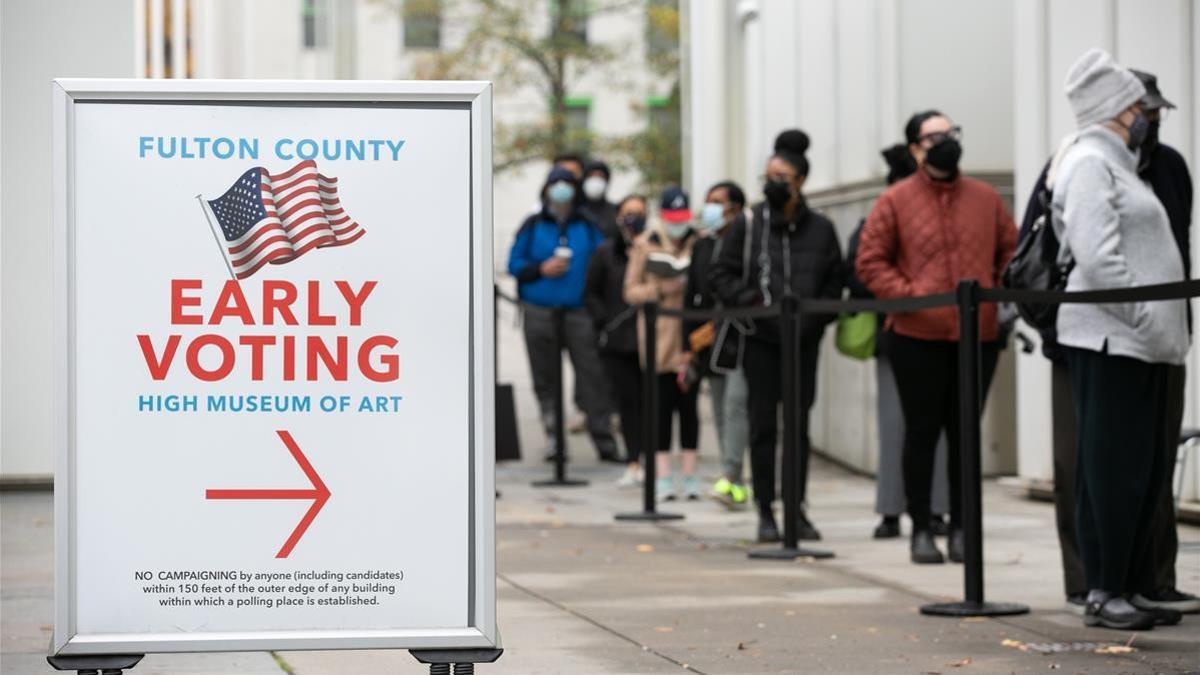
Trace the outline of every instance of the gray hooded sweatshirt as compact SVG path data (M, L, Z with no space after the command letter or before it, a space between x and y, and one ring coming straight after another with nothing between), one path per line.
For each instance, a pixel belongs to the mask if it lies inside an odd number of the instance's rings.
M1154 193L1136 174L1137 154L1129 150L1120 136L1098 123L1085 128L1064 156L1055 179L1052 202L1053 226L1065 248L1076 262L1068 278L1067 291L1111 289L1183 281L1183 263L1171 232L1166 212ZM1184 300L1115 304L1063 304L1057 318L1058 341L1063 345L1137 359L1149 363L1184 364L1189 345Z

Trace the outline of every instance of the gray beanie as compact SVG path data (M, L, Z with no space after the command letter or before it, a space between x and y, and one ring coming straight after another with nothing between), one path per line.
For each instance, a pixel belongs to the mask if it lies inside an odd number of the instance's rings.
M1065 91L1080 129L1115 118L1123 111L1145 95L1145 87L1130 70L1116 63L1108 53L1097 47L1088 51L1070 67L1065 83Z

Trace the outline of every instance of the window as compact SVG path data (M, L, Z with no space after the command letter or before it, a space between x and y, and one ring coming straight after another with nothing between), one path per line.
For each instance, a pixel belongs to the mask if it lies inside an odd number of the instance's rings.
M553 31L559 31L583 43L587 43L588 4L589 0L550 0L551 4L550 8ZM560 11L563 19L559 21Z
M327 26L327 0L301 0L302 36L304 49L313 49L326 46L327 42L325 34Z
M664 57L678 50L679 36L679 17L678 0L648 0L646 4L647 15L646 20L645 37L647 54L652 58L659 57Z
M569 149L584 155L588 154L591 139L590 126L590 110L592 103L591 98L567 98L564 102L566 109L566 144Z
M442 0L404 0L402 20L403 36L402 34L404 48L437 49L441 46Z
M669 136L674 137L679 135L680 127L679 108L671 105L670 97L651 97L647 99L648 123L649 127Z

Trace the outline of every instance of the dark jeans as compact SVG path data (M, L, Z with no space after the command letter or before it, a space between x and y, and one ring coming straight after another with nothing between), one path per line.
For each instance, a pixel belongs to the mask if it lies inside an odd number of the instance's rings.
M534 386L546 435L552 441L555 437L555 408L557 379L562 367L562 349L567 349L576 377L575 402L586 414L589 433L598 452L603 454L614 453L618 450L611 431L611 397L597 349L593 320L584 309L556 310L525 305L523 309L523 328ZM562 311L562 334L560 343L556 315L558 311Z
M945 432L947 451L951 527L961 527L961 484L960 401L958 389L958 343L951 341L931 341L893 334L889 336L892 362L905 421L905 437L903 449L903 469L907 507L915 531L928 529L931 517L930 498L938 439ZM985 400L998 360L998 345L993 342L980 344L980 363L981 406Z
M1151 547L1155 557L1156 575L1156 588L1175 588L1177 582L1175 569L1179 543L1173 494L1173 480L1179 440L1182 430L1186 391L1186 368L1182 366L1167 366L1167 405L1165 410L1166 438L1163 470L1157 510L1154 517Z
M673 415L678 414L680 425L680 449L697 449L699 432L698 405L698 384L694 385L686 392L681 392L676 383L677 373L658 373L658 384L657 451L665 452L670 450L671 444Z
M1164 447L1169 443L1166 418L1170 366L1080 349L1064 348L1069 364L1078 420L1077 518L1078 538L1088 589L1119 594L1154 591L1156 584L1155 555L1151 552L1152 534L1161 491L1165 488L1166 465Z
M743 364L749 392L750 438L752 477L755 499L759 506L765 508L770 506L776 496L776 463L777 411L782 395L782 360L779 344L750 338L745 341ZM817 369L820 341L803 342L799 356L801 373L799 410L797 416L800 443L798 460L804 464L806 477L810 453L809 426L809 413L815 399ZM806 484L798 485L798 498L802 504L806 496Z
M640 461L642 452L642 410L643 392L642 373L638 354L634 352L629 354L604 353L601 357L617 407L626 454L626 462L631 463Z

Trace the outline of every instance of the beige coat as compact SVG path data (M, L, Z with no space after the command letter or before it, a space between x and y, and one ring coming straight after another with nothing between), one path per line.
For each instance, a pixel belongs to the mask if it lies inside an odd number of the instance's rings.
M690 260L693 244L696 238L695 232L691 232L676 246L662 230L654 229L645 231L635 239L629 256L624 285L624 298L629 305L656 301L661 309L683 309L687 274L666 278L645 271L649 254L656 252L666 253L677 260ZM682 321L679 317L659 316L656 322L656 342L655 367L657 373L678 373L684 369L686 362ZM638 313L638 341L642 364L647 363L644 348L645 327L643 317Z

